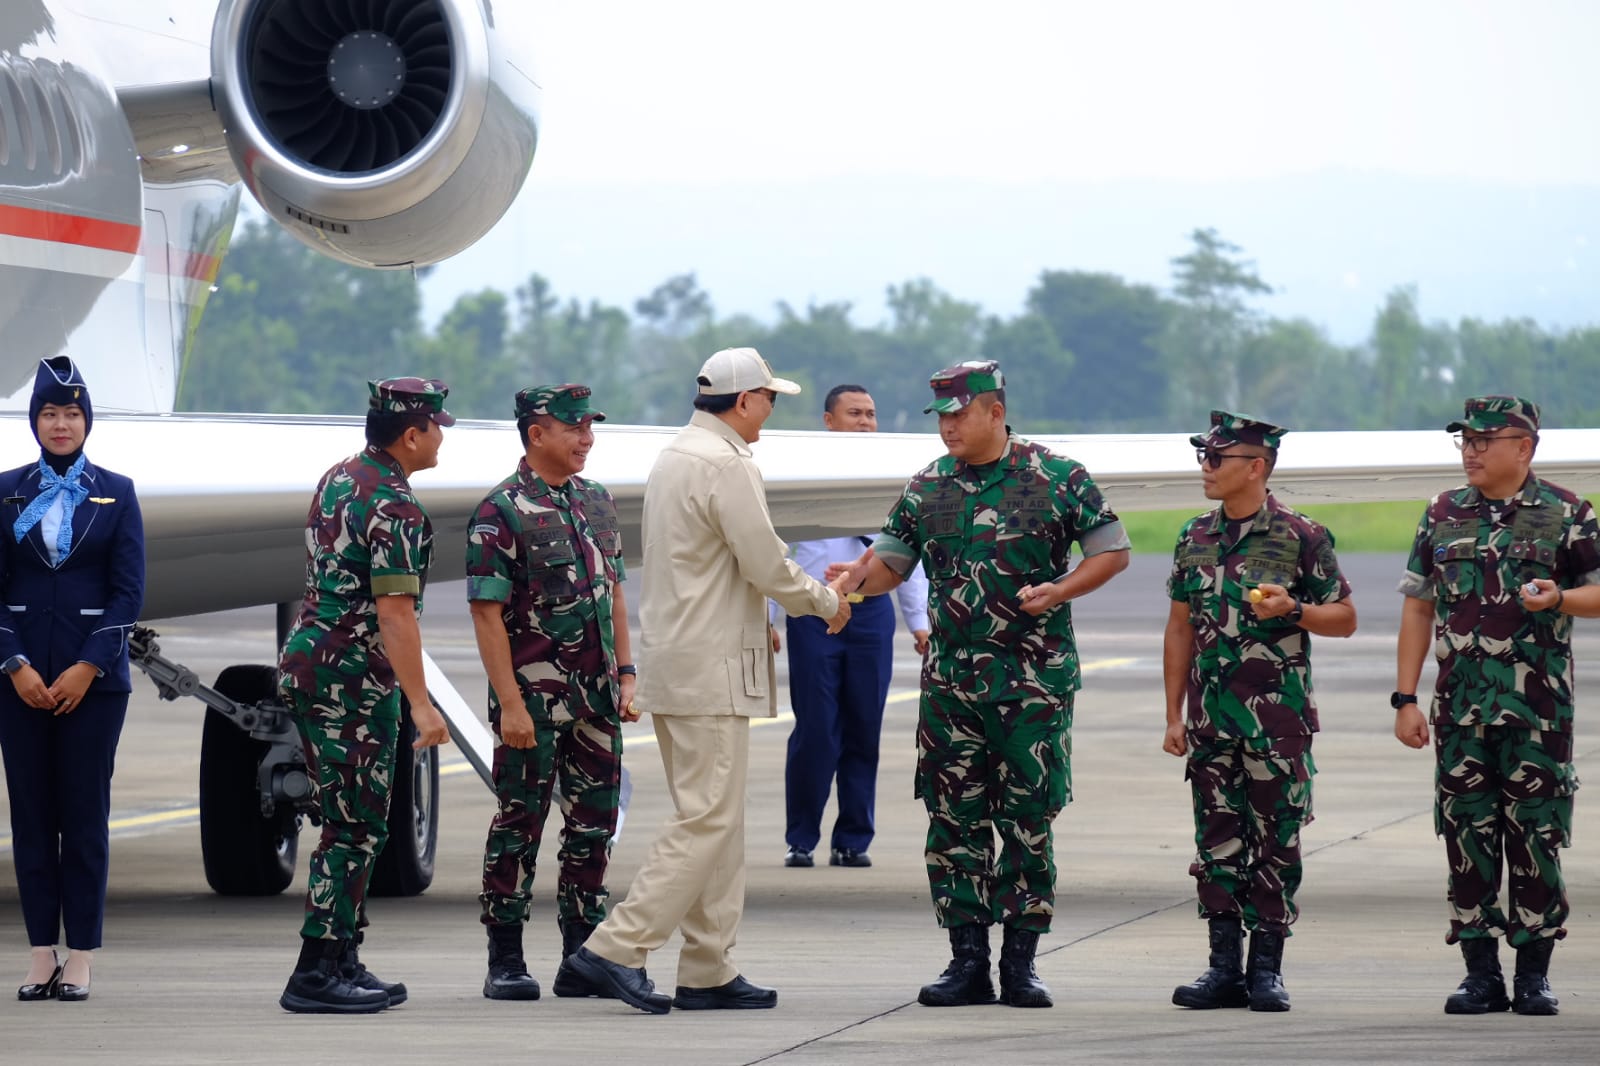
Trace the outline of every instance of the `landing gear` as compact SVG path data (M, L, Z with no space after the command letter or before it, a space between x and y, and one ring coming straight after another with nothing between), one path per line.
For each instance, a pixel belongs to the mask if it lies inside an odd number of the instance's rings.
M244 896L280 894L292 881L296 870L298 819L293 809L274 806L263 814L258 769L273 744L253 738L216 709L206 710L200 763L200 827L203 863L207 882L217 894ZM242 665L229 667L220 674L213 689L221 695L246 706L274 700L274 669L268 666Z
M298 830L303 818L317 818L313 776L306 766L297 727L277 696L275 668L263 665L235 665L222 670L213 688L202 685L192 670L161 656L154 631L136 626L129 638L130 662L152 678L163 700L192 695L207 705L202 741L200 779L200 829L205 877L212 890L223 895L270 895L282 892L295 879ZM369 888L375 895L406 896L422 894L432 883L437 845L440 771L437 748L412 749L416 734L409 707L402 697L402 719L392 777L389 838L375 865Z

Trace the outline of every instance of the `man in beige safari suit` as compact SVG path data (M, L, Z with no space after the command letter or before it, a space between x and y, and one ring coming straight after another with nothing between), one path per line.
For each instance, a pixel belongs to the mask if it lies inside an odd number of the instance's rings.
M741 976L730 955L742 914L745 888L744 810L750 717L777 715L765 598L776 600L790 615L820 615L835 632L850 618L847 597L803 573L771 526L762 478L749 450L780 394L799 394L800 385L775 376L755 348L717 351L701 367L692 420L662 452L649 475L644 499L641 634L634 710L651 713L675 809L652 846L625 899L562 965L638 1009L657 1015L678 1009L757 1009L775 1006L777 991L755 985ZM684 935L675 997L658 993L643 969L647 954L668 940L676 928ZM853 569L835 582L859 580Z

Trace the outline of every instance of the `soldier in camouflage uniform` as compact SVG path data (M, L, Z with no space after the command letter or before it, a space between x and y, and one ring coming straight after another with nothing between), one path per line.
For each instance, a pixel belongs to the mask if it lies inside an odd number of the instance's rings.
M361 965L355 945L366 922L365 895L373 861L387 839L390 780L401 716L400 693L409 701L419 747L447 742L447 726L427 696L417 621L432 548L431 523L409 487L409 475L436 465L444 427L455 421L442 405L448 390L436 379L402 378L372 382L364 450L329 469L316 488L307 520L307 583L302 609L287 639L279 662L279 691L300 729L308 763L316 772L323 833L311 857L300 958L279 1003L292 1012L371 1013L406 1000L404 985L381 982Z
M591 424L606 417L591 406L588 386L569 384L521 390L515 398L515 413L525 452L517 470L482 500L469 527L466 552L467 587L478 646L490 684L488 716L500 739L494 751L494 779L499 808L487 834L481 899L489 940L489 971L483 991L491 999L538 999L540 985L527 972L521 946L543 827L559 779L563 820L557 900L565 959L606 915L608 843L616 828L622 753L621 721L637 719L631 707L635 678L622 583L625 575L616 505L604 486L579 476L595 438ZM553 988L558 996L608 995L570 969L560 972Z
M1006 417L1003 374L993 361L970 361L941 371L931 379L940 433L949 453L913 476L877 538L862 592L876 595L895 587L919 560L927 573L932 633L922 681L915 790L930 815L926 860L936 919L948 931L954 958L940 979L920 990L919 1001L932 1007L992 1002L996 996L990 975L989 925L1002 922L1001 1000L1014 1006L1049 1007L1053 1000L1033 968L1038 936L1049 931L1054 901L1053 819L1070 799L1070 731L1074 693L1081 686L1068 601L1096 589L1127 566L1130 543L1119 521L1082 465L1011 433ZM1069 554L1075 540L1086 558L1069 573Z
M1405 596L1397 655L1396 736L1409 747L1425 747L1430 735L1415 695L1431 638L1439 667L1431 707L1437 757L1435 825L1447 848L1450 925L1447 941L1461 945L1468 975L1446 1002L1446 1012L1476 1014L1511 1009L1521 1014L1554 1015L1559 1007L1547 979L1554 941L1563 938L1569 908L1560 865L1560 848L1569 845L1574 791L1572 616L1600 617L1600 524L1589 502L1531 473L1540 428L1538 405L1519 397L1489 396L1466 400L1464 416L1446 427L1457 436L1468 484L1433 498L1422 517L1399 591ZM1512 999L1507 999L1496 938L1503 935L1518 952ZM1498 903L1503 866L1508 868L1509 909Z
M1194 982L1175 989L1173 1003L1192 1008L1245 1007L1259 1011L1288 1011L1289 998L1281 979L1282 949L1298 911L1293 898L1301 879L1300 831L1312 819L1312 739L1319 726L1310 673L1310 635L1347 636L1357 627L1350 587L1339 570L1332 536L1323 527L1278 502L1266 487L1285 429L1246 416L1213 410L1208 433L1193 436L1206 496L1221 506L1189 521L1178 538L1167 590L1172 603L1164 634L1165 751L1187 758L1185 777L1192 785L1197 855L1189 870L1197 882L1199 913L1209 923L1210 967ZM1243 928L1251 928L1248 971L1243 963Z

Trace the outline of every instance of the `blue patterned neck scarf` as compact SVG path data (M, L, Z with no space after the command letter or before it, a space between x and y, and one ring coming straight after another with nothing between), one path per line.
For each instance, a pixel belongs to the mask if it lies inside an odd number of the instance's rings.
M63 475L57 475L41 457L39 465L41 491L19 516L13 527L14 538L19 544L29 531L38 524L51 507L58 496L62 497L63 507L62 521L57 536L56 559L64 559L70 551L72 539L72 520L76 507L88 497L89 489L79 481L87 458L82 454Z

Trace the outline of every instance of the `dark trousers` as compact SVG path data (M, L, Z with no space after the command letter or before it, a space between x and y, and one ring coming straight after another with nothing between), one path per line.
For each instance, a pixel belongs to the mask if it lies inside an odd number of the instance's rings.
M55 946L63 926L68 948L91 951L101 946L109 860L110 780L130 693L97 693L91 689L74 712L62 715L24 705L8 681L0 680L0 744L3 753L11 815L13 856L25 925L31 947Z
M840 634L829 636L823 619L808 616L788 619L787 632L790 695L795 717L786 763L787 845L813 851L820 844L822 815L837 775L838 811L830 846L865 851L873 838L875 795L882 718L892 674L895 621L893 597L877 595L852 606L852 620Z

